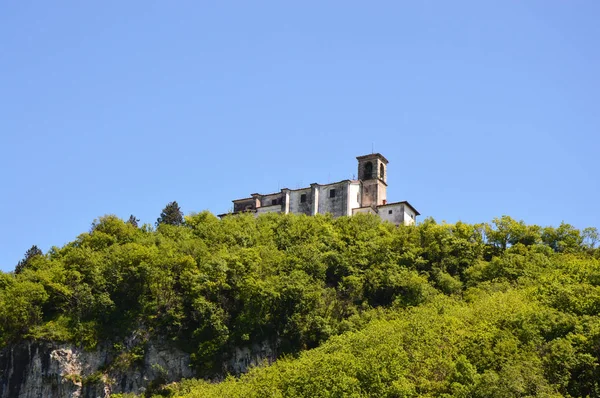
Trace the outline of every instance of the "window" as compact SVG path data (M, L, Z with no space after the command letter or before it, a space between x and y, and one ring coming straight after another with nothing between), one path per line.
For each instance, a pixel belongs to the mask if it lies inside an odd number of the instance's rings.
M336 195L336 191L335 189L331 189L329 192L329 196L330 198L334 198Z
M272 205L276 205L277 204L277 200L275 199L274 198L271 202Z
M384 166L382 163L380 166L380 178L383 179L384 179Z
M392 214L393 212L393 210L389 210L388 213L388 214Z
M301 194L300 199L300 203L306 203L307 195L305 194Z
M373 170L373 165L371 162L367 162L364 167L364 174L363 178L366 179L370 179L372 178Z

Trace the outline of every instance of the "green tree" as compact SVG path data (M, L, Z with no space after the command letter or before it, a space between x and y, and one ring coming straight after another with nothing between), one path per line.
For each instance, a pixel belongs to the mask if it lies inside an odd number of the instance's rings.
M221 220L207 212L186 216L184 226L175 201L164 209L156 229L144 224L140 229L112 214L95 219L91 229L60 248L54 247L43 255L35 246L27 252L18 273L0 273L0 348L23 339L61 341L92 347L109 342L124 348L130 336L170 339L189 353L198 375L210 377L239 372L224 365L239 350L272 341L278 356L292 354L269 367L258 367L248 375L220 383L200 384L191 397L231 397L434 396L452 397L527 396L600 396L600 254L597 231L592 228L580 231L565 223L556 228L528 225L504 215L489 224L441 223L429 218L417 226L395 226L372 215L344 217L269 214L232 216Z
M538 243L541 239L539 226L528 226L522 221L517 221L508 216L505 215L500 218L494 218L492 222L493 226L487 225L486 232L489 243L502 250L506 250L508 246L514 245L520 243L529 246Z
M156 222L156 226L163 224L175 225L176 226L183 224L184 220L183 218L183 214L177 202L174 201L167 204L165 208L162 211L160 215Z
M584 243L588 248L593 249L595 248L596 244L600 239L600 237L599 233L597 229L593 227L588 227L583 230L582 235L584 242Z
M23 259L19 261L15 268L15 274L19 274L20 273L31 264L32 259L36 257L36 256L40 256L44 254L43 253L36 245L34 245L29 249L27 250Z
M541 236L544 243L557 252L575 252L581 249L583 241L580 231L573 227L572 225L562 222L558 228L548 227L544 228Z

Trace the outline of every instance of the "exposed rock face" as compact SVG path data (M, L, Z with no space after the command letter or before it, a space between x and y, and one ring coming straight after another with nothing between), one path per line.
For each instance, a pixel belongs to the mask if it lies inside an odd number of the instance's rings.
M130 392L141 394L153 380L168 382L193 377L189 355L169 344L158 342L146 342L143 357L131 363L124 361L122 357L116 357L107 349L99 349L92 351L87 351L69 344L58 344L46 342L24 342L5 349L0 352L0 398L43 398L47 397L68 398L86 398L109 397L111 393Z
M259 365L266 361L271 364L277 357L276 345L264 340L261 344L254 344L248 347L236 347L233 351L230 359L226 363L224 367L226 372L236 375L239 375L246 372L250 367Z
M109 397L114 393L129 393L142 394L153 382L167 383L195 376L190 366L190 356L173 345L162 341L150 341L143 344L143 353L133 356L131 351L117 355L107 347L89 351L73 345L48 342L23 342L6 348L0 352L0 398L86 398ZM238 374L246 372L250 366L258 365L265 361L272 362L277 358L276 345L264 342L246 347L233 349L230 357L223 365L225 373ZM141 346L134 341L127 341L127 347Z

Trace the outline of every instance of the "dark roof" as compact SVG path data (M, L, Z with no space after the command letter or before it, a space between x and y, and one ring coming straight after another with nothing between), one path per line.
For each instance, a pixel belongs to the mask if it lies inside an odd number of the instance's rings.
M291 192L292 191L296 191L311 190L311 189L310 185L309 187L298 188L294 189L287 189Z
M247 201L255 199L252 197L248 197L250 198L245 198L232 200L232 202L236 202Z
M232 200L232 202L238 202L247 201L252 199L256 196L263 197L267 196L271 196L282 195L284 190L294 191L309 190L313 187L310 186L296 189L283 188L281 191L268 194L253 193L251 197ZM358 183L361 181L359 180L345 179L331 183L323 184L314 183L310 185L326 186L338 184L346 182L354 183Z
M402 201L398 202L388 203L381 205L376 206L379 207L389 206L402 204L406 205L412 209L415 213L416 215L420 215L420 214L409 202L405 201Z
M247 210L243 210L234 212L230 212L226 213L218 214L217 217L222 218L226 216L234 215L238 214L247 213L255 213L257 212L256 209L249 209Z
M364 155L356 157L357 160L363 160L371 158L379 158L386 164L390 163L389 162L382 154L378 153L374 153L372 154Z

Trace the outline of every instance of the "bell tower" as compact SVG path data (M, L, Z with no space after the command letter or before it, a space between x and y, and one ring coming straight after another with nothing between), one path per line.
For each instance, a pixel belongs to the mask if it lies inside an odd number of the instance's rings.
M373 206L377 206L385 204L387 200L387 169L388 161L381 153L376 153L357 157L358 163L358 179L362 181L361 196L362 200L361 207Z

